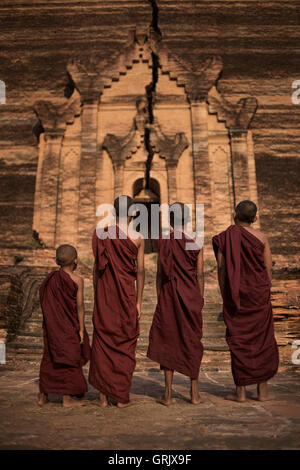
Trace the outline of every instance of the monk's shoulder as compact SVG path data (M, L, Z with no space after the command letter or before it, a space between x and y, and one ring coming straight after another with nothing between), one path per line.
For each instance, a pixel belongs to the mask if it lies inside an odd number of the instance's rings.
M83 285L84 281L82 277L77 274L73 273L70 275L72 279L78 286L79 287Z
M142 234L143 233L138 232L134 230L132 230L130 234L130 238L135 242L138 247L144 244L144 238Z
M267 235L263 232L256 229L251 228L251 232L264 244L266 244L268 240L268 239Z

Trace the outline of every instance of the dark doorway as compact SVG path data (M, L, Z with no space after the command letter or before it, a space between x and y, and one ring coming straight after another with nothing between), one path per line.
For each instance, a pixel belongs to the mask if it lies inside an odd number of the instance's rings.
M151 204L160 204L160 189L159 184L156 179L150 178L148 188L145 187L145 180L141 178L135 181L133 189L133 197L135 203L141 203L145 205L147 209L148 213L148 239L145 239L145 253L152 253L157 251L157 249L154 240L151 239Z

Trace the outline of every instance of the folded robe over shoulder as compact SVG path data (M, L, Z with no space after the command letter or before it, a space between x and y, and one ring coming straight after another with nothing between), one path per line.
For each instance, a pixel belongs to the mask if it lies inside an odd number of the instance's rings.
M121 403L128 403L132 377L136 364L135 353L139 331L139 326L137 313L135 284L136 276L136 262L138 249L134 242L124 234L118 226L110 226L106 231L109 236L105 239L99 239L95 229L92 242L95 261L98 271L98 275L94 306L93 321L94 328L89 377L89 381L94 387L107 396Z
M79 322L77 308L77 294L78 286L64 270L60 269L50 273L43 282L40 288L40 299L43 315L44 352L40 369L40 391L44 393L51 393L69 395L81 395L87 391L87 384L82 371L82 366L87 363L90 357L90 347L88 333L85 330L84 344L80 346L79 329Z
M147 356L154 361L159 363L161 367L177 371L193 379L198 377L201 362L203 354L202 335L202 310L204 302L199 290L196 273L197 260L200 249L187 250L187 243L191 243L191 239L181 232L182 239L177 239L172 232L169 239L157 239L162 275L162 283L161 290L149 335L149 344Z
M231 355L233 377L236 385L244 386L264 382L273 377L277 373L279 359L278 354L278 349L274 334L273 317L270 296L270 289L271 285L263 259L264 245L257 237L242 226L232 225L225 231L213 237L213 246L216 258L219 248L225 258L226 274L223 304L224 320L227 327L226 336Z

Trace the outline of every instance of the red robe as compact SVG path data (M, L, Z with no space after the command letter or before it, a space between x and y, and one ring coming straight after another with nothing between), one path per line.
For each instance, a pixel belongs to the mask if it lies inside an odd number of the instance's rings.
M108 238L104 240L99 239L95 230L92 243L95 262L98 269L98 276L95 297L93 320L94 329L89 376L89 381L94 387L107 396L121 403L128 403L132 377L136 364L135 353L139 331L139 326L137 313L135 284L136 276L136 263L138 248L130 238L122 239L125 235L117 225L116 230L117 239Z
M230 349L233 377L236 385L243 386L265 382L276 374L279 362L278 349L274 334L272 307L270 299L270 291L271 283L263 260L264 244L254 235L242 226L232 225L225 231L213 237L213 246L216 257L219 248L224 255L226 267L226 277L223 304L224 321L227 327L226 332L226 339Z
M80 346L79 329L79 322L77 308L77 294L78 286L64 270L60 269L50 273L43 282L40 288L40 299L43 315L43 328L44 352L40 368L40 391L43 393L48 393L68 395L81 395L87 392L87 383L82 371L82 366L88 362L90 355L89 337L85 330L84 344Z
M149 345L147 355L151 360L159 363L161 367L177 371L193 379L198 378L200 366L203 354L202 335L202 310L204 302L199 290L196 273L197 259L200 250L186 250L186 243L192 240L182 233L182 239L175 239L174 232L170 234L170 239L158 239L157 243L160 259L162 274L162 284L157 306L154 315L149 337Z

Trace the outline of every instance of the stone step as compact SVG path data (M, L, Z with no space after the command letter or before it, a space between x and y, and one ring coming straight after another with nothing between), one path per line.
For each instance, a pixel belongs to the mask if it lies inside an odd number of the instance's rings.
M32 335L28 336L20 335L17 339L9 344L9 348L15 348L13 349L22 348L26 348L29 350L33 348L39 347L43 347L42 335L36 336ZM224 338L224 334L210 333L203 334L202 342L204 346L208 349L213 349L216 347L219 351L223 346L227 351L227 344ZM148 346L149 340L149 332L141 332L139 338L137 348L141 347L143 348ZM87 330L91 342L93 334L92 330Z
M225 339L219 338L204 338L202 342L204 350L213 351L229 351L229 349ZM148 341L143 342L141 340L138 344L137 349L139 352L143 352L147 351L148 345Z
M12 343L8 345L8 351L15 351L15 353L20 354L32 354L39 355L43 354L43 348L42 343L34 344L33 343L29 349L28 345L24 343Z

